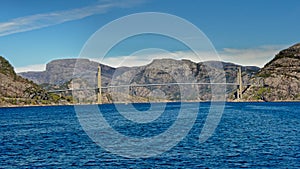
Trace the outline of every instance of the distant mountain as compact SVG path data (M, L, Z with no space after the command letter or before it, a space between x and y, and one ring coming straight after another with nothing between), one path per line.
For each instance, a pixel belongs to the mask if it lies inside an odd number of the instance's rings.
M275 101L279 101L300 100L300 43L279 52L275 57L275 58L268 63L258 72L256 76L251 79L250 82L257 85L249 88L244 92L243 100L252 100Z
M215 69L212 71L218 74L224 70L227 83L236 83L237 79L237 67L242 67L242 72L243 84L253 84L243 88L243 101L277 101L300 100L300 43L281 51L268 63L261 69L254 66L242 66L231 63L214 61L195 63L189 60L157 59L144 66L134 67L124 67L114 68L101 64L102 70L102 86L129 84L147 84L185 82L189 82L192 78L194 82L198 82L209 83L208 66L221 63L224 69L220 70ZM75 85L80 88L96 88L96 81L97 69L99 63L85 59L62 59L60 60L55 60L47 64L46 71L40 72L30 72L20 73L21 76L29 79L41 85L45 89L68 89ZM158 98L163 97L157 100L163 101L178 100L180 96L179 86L142 86L130 88L129 94L132 102L146 101L154 97ZM211 96L211 91L210 86L201 85L188 88L186 90L191 100L210 100ZM128 96L120 94L122 92L111 89L103 89L103 102L120 101ZM85 100L89 102L95 102L96 98L95 91L89 91L81 94L79 99ZM227 93L230 100L234 99L234 95L236 91L236 86L232 85L227 85ZM112 98L112 93L120 93L116 97ZM10 69L3 69L2 72L11 72Z
M58 101L54 97L57 95L53 95L46 93L46 91L36 84L31 81L30 81L19 76L15 73L14 69L11 65L6 59L1 56L0 57L0 80L1 78L0 85L0 106L18 105L22 105L47 104L58 103Z
M114 68L101 64L102 74L102 86L126 84L147 84L181 82L185 82L189 81L210 83L206 65L211 65L219 63L223 64L227 83L235 83L237 78L237 67L241 66L232 63L220 62L215 61L195 63L189 60L157 59L147 65L136 67L124 67ZM20 75L42 85L46 89L62 89L71 88L73 83L80 83L79 88L91 88L96 87L96 76L99 63L87 60L88 59L62 59L60 60L54 60L47 64L46 71L40 72L30 72L20 73ZM153 97L153 91L158 92L163 91L163 96L162 100L175 100L179 99L180 92L178 86L174 85L175 86L161 86L135 87L130 89L130 95L134 96L131 101L143 101L152 97ZM194 89L188 88L186 90L189 95L191 100L209 100L211 97L210 85L203 85L201 86L194 86ZM242 66L243 80L247 83L259 70L259 68L254 66ZM111 90L103 90L104 102L118 101L121 101L124 96L119 96L111 99L110 93L115 92ZM82 95L79 97L93 103L96 99L94 91L90 91ZM227 86L227 94L235 92L236 86ZM85 80L80 82L78 80L82 74L89 77L81 78ZM224 70L213 70L216 72L220 72Z
M210 80L208 70L216 74L220 74L225 70L226 83L236 83L237 79L237 67L241 66L231 63L213 61L196 63L189 60L160 59L154 59L150 64L143 66L129 69L121 74L121 73L113 79L113 85L128 84L154 84L177 83L185 83L189 82L198 83L210 83ZM189 100L201 100L205 101L211 99L211 85L200 85L188 86L180 88L177 84L173 86L161 86L135 87L130 90L131 94L140 97L147 98L152 97L154 90L165 92L160 94L167 100L176 100L180 99L182 93L182 89L187 94ZM245 82L248 82L250 78L254 76L260 69L257 67L249 66L243 67L242 65L243 78ZM220 64L224 66L222 70L219 69L209 70L209 67L215 64ZM236 86L228 85L227 88L227 94L231 93L236 90ZM116 68L116 73L118 70Z
M96 77L97 70L99 63L85 59L61 59L57 60L54 60L50 62L46 65L46 69L45 71L35 72L27 72L19 73L19 75L32 81L38 84L42 84L61 85L69 81L74 78L74 70L76 66L77 70L77 71L94 72L94 73ZM104 65L101 64L102 74L102 78L104 82L104 83L108 83L109 79L111 79L115 68L114 68Z

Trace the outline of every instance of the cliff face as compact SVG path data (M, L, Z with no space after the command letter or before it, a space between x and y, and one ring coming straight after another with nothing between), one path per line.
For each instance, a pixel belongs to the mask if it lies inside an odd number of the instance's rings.
M113 68L105 65L101 65L102 73L102 86L126 84L154 84L195 82L208 83L210 82L209 75L207 71L207 65L223 64L227 83L236 83L237 69L240 65L236 65L232 63L220 62L215 61L195 63L191 61L187 60L161 59L157 59L147 65L138 67L127 67ZM55 60L47 64L46 71L42 72L34 72L20 73L20 75L42 85L46 89L52 90L63 89L68 89L72 87L72 85L76 84L77 88L96 88L96 78L97 68L99 63L83 59L63 59L61 60ZM155 97L162 101L171 100L176 100L180 99L179 85L173 85L171 86L148 86L134 87L130 89L130 95L133 96L131 101L143 101ZM182 89L189 95L189 100L210 100L211 96L211 90L209 85L196 85L194 86L188 86ZM248 83L249 79L260 69L257 67L251 66L242 67L244 82ZM79 96L78 100L83 99L88 101L86 102L93 102L97 99L94 91L87 91L77 95ZM118 92L113 90L103 89L103 99L107 102L111 101L110 93ZM227 94L232 92L237 88L234 86L227 86ZM125 96L121 95L114 98L114 101L121 101ZM214 70L210 72L220 73L224 70ZM76 66L76 73L79 77L73 76L75 67ZM84 78L80 78L80 76L84 76Z
M13 68L10 63L1 56L0 57L0 106L15 105L30 104L34 104L51 103L53 100L52 96L51 96L45 92L42 88L30 81L19 76L15 73Z
M227 83L236 83L237 79L237 67L242 67L242 76L244 84L255 84L243 90L243 101L253 101L264 100L262 101L300 100L300 43L289 48L281 51L268 63L262 69L252 66L242 66L231 63L222 62L225 73ZM138 67L127 67L113 68L108 66L102 65L102 86L126 84L143 84L193 82L198 82L209 83L209 76L205 65L215 64L219 62L213 61L201 63L197 63L187 60L158 59L147 65ZM79 88L96 88L96 76L98 63L84 59L64 59L53 61L47 64L47 69L43 72L33 72L21 73L20 75L42 85L46 89L66 89L71 88L71 84L78 83ZM153 86L147 87L143 86L132 88L129 90L131 96L135 96L132 101L148 99L155 96L159 97L163 96L162 100L177 100L179 97L179 86ZM211 90L209 86L197 86L187 89L188 94L191 100L210 100L211 96ZM10 79L20 78L9 68L2 68L0 76L11 74ZM87 99L91 102L95 101L96 97L93 90L85 94L80 95L82 99ZM111 99L110 92L116 92L105 89L103 92L103 100L110 103ZM236 91L236 86L227 85L227 91L228 95ZM90 77L86 81L82 81L80 77L81 73L86 74ZM14 91L11 86L6 91L11 96ZM74 68L77 65L76 71L80 76L73 76ZM216 74L224 70L213 70ZM22 90L18 91L15 92L22 95ZM120 96L120 98L128 96Z
M120 74L113 79L113 85L128 84L154 84L177 83L210 83L209 73L220 74L224 71L227 84L228 83L236 83L237 79L237 67L241 66L231 63L214 61L195 63L189 60L158 59L147 65L140 67L136 67L128 70ZM165 86L135 87L131 89L130 94L133 95L144 98L154 97L153 94L163 98L162 100L179 100L183 91L187 95L186 99L191 100L197 101L201 100L206 101L211 99L211 86L206 84L202 85L193 85L181 86L177 85ZM243 79L247 84L250 78L254 76L254 74L258 72L259 68L257 67L248 66L244 67L242 65ZM219 69L209 70L210 65L214 65L215 64L220 64L224 66L222 70ZM229 84L227 87L227 94L232 93L237 87ZM162 91L164 93L154 93L156 92ZM119 70L117 68L116 72Z
M83 71L88 72L94 72L94 74L96 74L99 63L91 61L87 59L62 59L58 60L54 60L50 62L46 65L46 71L38 72L27 72L19 73L19 75L32 81L38 84L39 84L61 85L67 82L76 77L76 74L74 77L74 70L75 66L77 72ZM105 65L101 65L102 71L102 76L104 83L108 83L109 79L111 79L111 77L115 69L111 67Z
M293 100L300 100L300 44L297 44L289 48L281 51L275 56L275 58L265 65L251 81L251 83L258 85L251 87L244 92L244 100L259 100L270 101Z

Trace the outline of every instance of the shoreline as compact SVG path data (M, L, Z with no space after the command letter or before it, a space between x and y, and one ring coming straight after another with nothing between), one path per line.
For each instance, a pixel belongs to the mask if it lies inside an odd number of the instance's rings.
M32 105L0 105L0 109L3 108L16 108L35 107L41 107L58 106L80 106L95 105L99 105L99 104L94 103L92 104L75 104L71 103L69 104L50 104ZM225 103L293 103L300 102L300 100L284 100L267 102L262 100L248 101L242 101L230 100L226 100ZM112 103L102 103L101 105L120 104L141 104L150 103L148 102L132 102L128 103L120 102L116 102ZM181 102L188 103L203 103L212 102L210 101L182 101ZM161 102L149 102L152 103L173 103L180 102L180 101L165 101ZM222 101L213 101L216 102L224 102Z

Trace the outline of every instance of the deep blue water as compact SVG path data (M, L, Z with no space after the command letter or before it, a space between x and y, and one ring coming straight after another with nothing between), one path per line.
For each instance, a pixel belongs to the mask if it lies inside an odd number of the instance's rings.
M209 103L201 103L197 120L187 136L173 148L162 154L154 157L133 159L119 156L109 152L94 143L83 130L79 123L73 106L26 107L22 108L0 108L0 168L21 167L25 168L40 167L59 168L99 166L109 168L197 168L242 168L300 168L300 103L226 103L226 107L221 120L214 134L205 143L199 143L198 138L208 112ZM135 124L119 116L112 105L101 105L101 110L106 112L104 116L118 132L131 137L151 137L161 133L173 124L178 114L179 103L170 103L161 117L151 123ZM136 104L135 107L140 111L149 110L149 104ZM83 106L84 110L89 111L89 106ZM159 107L160 103L153 105Z

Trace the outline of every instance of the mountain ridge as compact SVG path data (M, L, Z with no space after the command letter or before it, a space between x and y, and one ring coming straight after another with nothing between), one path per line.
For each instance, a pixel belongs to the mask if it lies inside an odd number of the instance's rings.
M46 64L46 70L44 71L33 71L19 72L18 75L31 80L38 84L48 83L57 84L61 84L71 79L65 78L64 79L66 80L61 81L57 80L53 80L45 79L42 77L46 72L50 77L52 73L47 73L47 71L50 71L55 70L55 74L59 73L60 74L62 73L58 70L63 70L62 72L66 72L67 70L65 69L69 69L73 72L71 74L69 71L70 77L74 71L75 66L75 62L70 66L69 64L69 67L67 62L67 65L61 63L68 61L76 62L87 61L93 68L92 70L96 72L97 68L97 65L101 65L102 73L102 77L107 78L112 78L112 73L116 73L115 70L118 69L118 74L125 72L129 70L136 69L149 65L157 63L166 63L163 61L177 61L190 62L196 64L209 64L214 63L214 62L223 64L223 66L226 70L229 66L238 67L242 67L243 70L247 70L258 71L260 68L256 66L244 66L242 65L229 62L219 61L206 61L197 63L187 59L177 60L169 58L159 59L155 59L151 62L142 66L138 66L130 67L124 66L115 68L98 62L87 60L89 59L79 59L73 58L75 59L61 59L53 60ZM59 64L55 65L53 65L57 62L61 62ZM56 67L60 67L57 70ZM84 64L79 64L82 65Z
M187 82L192 79L196 82L201 82L210 83L207 71L207 65L222 64L223 70L214 69L215 74L224 70L226 79L226 83L237 83L237 68L241 66L243 83L252 85L244 87L243 98L239 101L287 101L300 100L300 43L299 43L281 51L269 62L262 68L254 66L244 66L235 64L230 62L210 61L196 63L186 59L179 60L171 59L155 59L146 65L133 67L123 67L115 68L85 59L64 59L54 60L48 63L46 67L46 71L40 72L25 72L17 74L34 81L38 82L45 89L71 89L73 84L82 87L97 88L96 82L97 68L100 64L102 69L102 86L126 84L158 84L180 82ZM130 89L131 101L133 102L146 101L153 97L153 91L163 101L175 101L180 99L180 95L178 86L171 86L149 87L142 86ZM191 100L206 101L211 99L211 88L206 86L201 88L195 87L191 90L186 89ZM122 95L112 98L111 94L115 91L103 90L103 100L107 103L115 101L121 101L128 96ZM86 100L91 103L96 103L96 93L92 91L80 95L80 99ZM234 100L237 86L227 86L227 93L229 100ZM7 73L11 72L11 68L1 70ZM82 81L80 75L84 75L85 81ZM78 73L78 77L74 76L74 68L76 68L75 74ZM196 97L193 91L197 91L198 96Z
M244 88L243 97L240 101L287 101L300 100L300 42L290 47L281 51L261 69L254 66L243 66L228 62L211 61L195 63L189 60L157 59L148 64L143 66L114 68L106 65L101 64L102 70L102 86L106 86L112 83L112 79L117 80L116 84L125 82L133 84L160 83L173 82L172 77L167 74L166 69L170 72L178 71L179 75L175 77L181 81L185 81L182 77L189 76L193 77L202 82L209 82L205 73L205 65L222 63L226 78L227 83L237 83L237 67L242 67L242 78L244 84L254 84ZM69 89L78 79L70 78L74 71L75 63L78 59L61 59L52 61L47 64L47 69L43 72L34 72L20 73L20 75L42 84L45 89L53 89L58 88ZM97 66L101 63L82 59L79 63L79 73L88 70L90 81L80 82L80 86L96 87L96 82ZM141 87L130 91L141 98L149 98L152 90L160 90L167 91L168 100L179 98L176 93L177 89L167 89L163 87L154 88ZM234 100L236 93L236 87L232 86L227 86L227 93L229 100ZM206 93L210 91L209 87L199 91L202 96L199 98L195 98L195 100L209 100L211 96ZM110 97L106 89L103 94L105 102L110 102ZM187 71L175 70L178 65L183 65L187 67ZM90 102L95 101L94 93L90 92ZM82 98L86 98L83 94ZM69 63L65 64L66 60ZM158 70L163 68L165 70ZM63 77L68 76L68 78Z
M244 96L243 101L254 101L258 100L263 101L295 101L300 100L300 43L299 43L281 51L269 62L250 80L253 84L257 84L257 86L254 86L244 91Z
M180 82L185 82L190 80L185 78L194 78L193 82L202 82L209 83L209 77L207 73L207 65L212 65L219 64L223 65L227 84L228 83L235 83L237 75L237 67L241 66L230 62L210 61L196 63L186 59L178 60L167 58L169 59L155 59L151 62L143 66L127 67L113 68L93 61L78 59L62 59L49 62L46 67L46 71L31 73L20 73L20 75L42 85L46 89L50 90L65 89L70 89L71 87L78 80L72 80L78 78L73 76L76 66L76 73L80 74L84 72L89 75L86 77L86 82L81 82L76 86L80 86L83 88L94 88L97 86L96 82L97 66L100 64L102 69L102 86L126 84L140 84L157 83ZM175 100L179 98L178 88L170 87L169 88L163 87L141 87L132 89L131 94L136 96L139 98L149 98L152 90L163 90L166 96L165 100ZM246 82L259 70L259 67L251 66L242 66L243 80ZM212 96L207 92L211 90L206 85L203 89L195 88L201 96L190 99L197 100L209 100ZM80 96L81 99L90 100L87 102L95 102L95 93L89 92L85 95ZM228 86L227 93L232 93L237 88L233 86ZM107 95L108 91L104 91L104 96L103 100L110 102ZM220 74L223 70L217 70ZM191 95L196 95L192 91ZM172 80L175 76L176 80ZM137 100L131 100L134 102ZM43 75L48 75L44 77Z
M0 77L1 81L0 92L0 107L4 106L27 105L35 105L52 104L56 104L60 102L56 96L57 95L47 93L46 91L36 84L29 80L21 77L22 76L17 75L13 67L4 57L0 56Z

